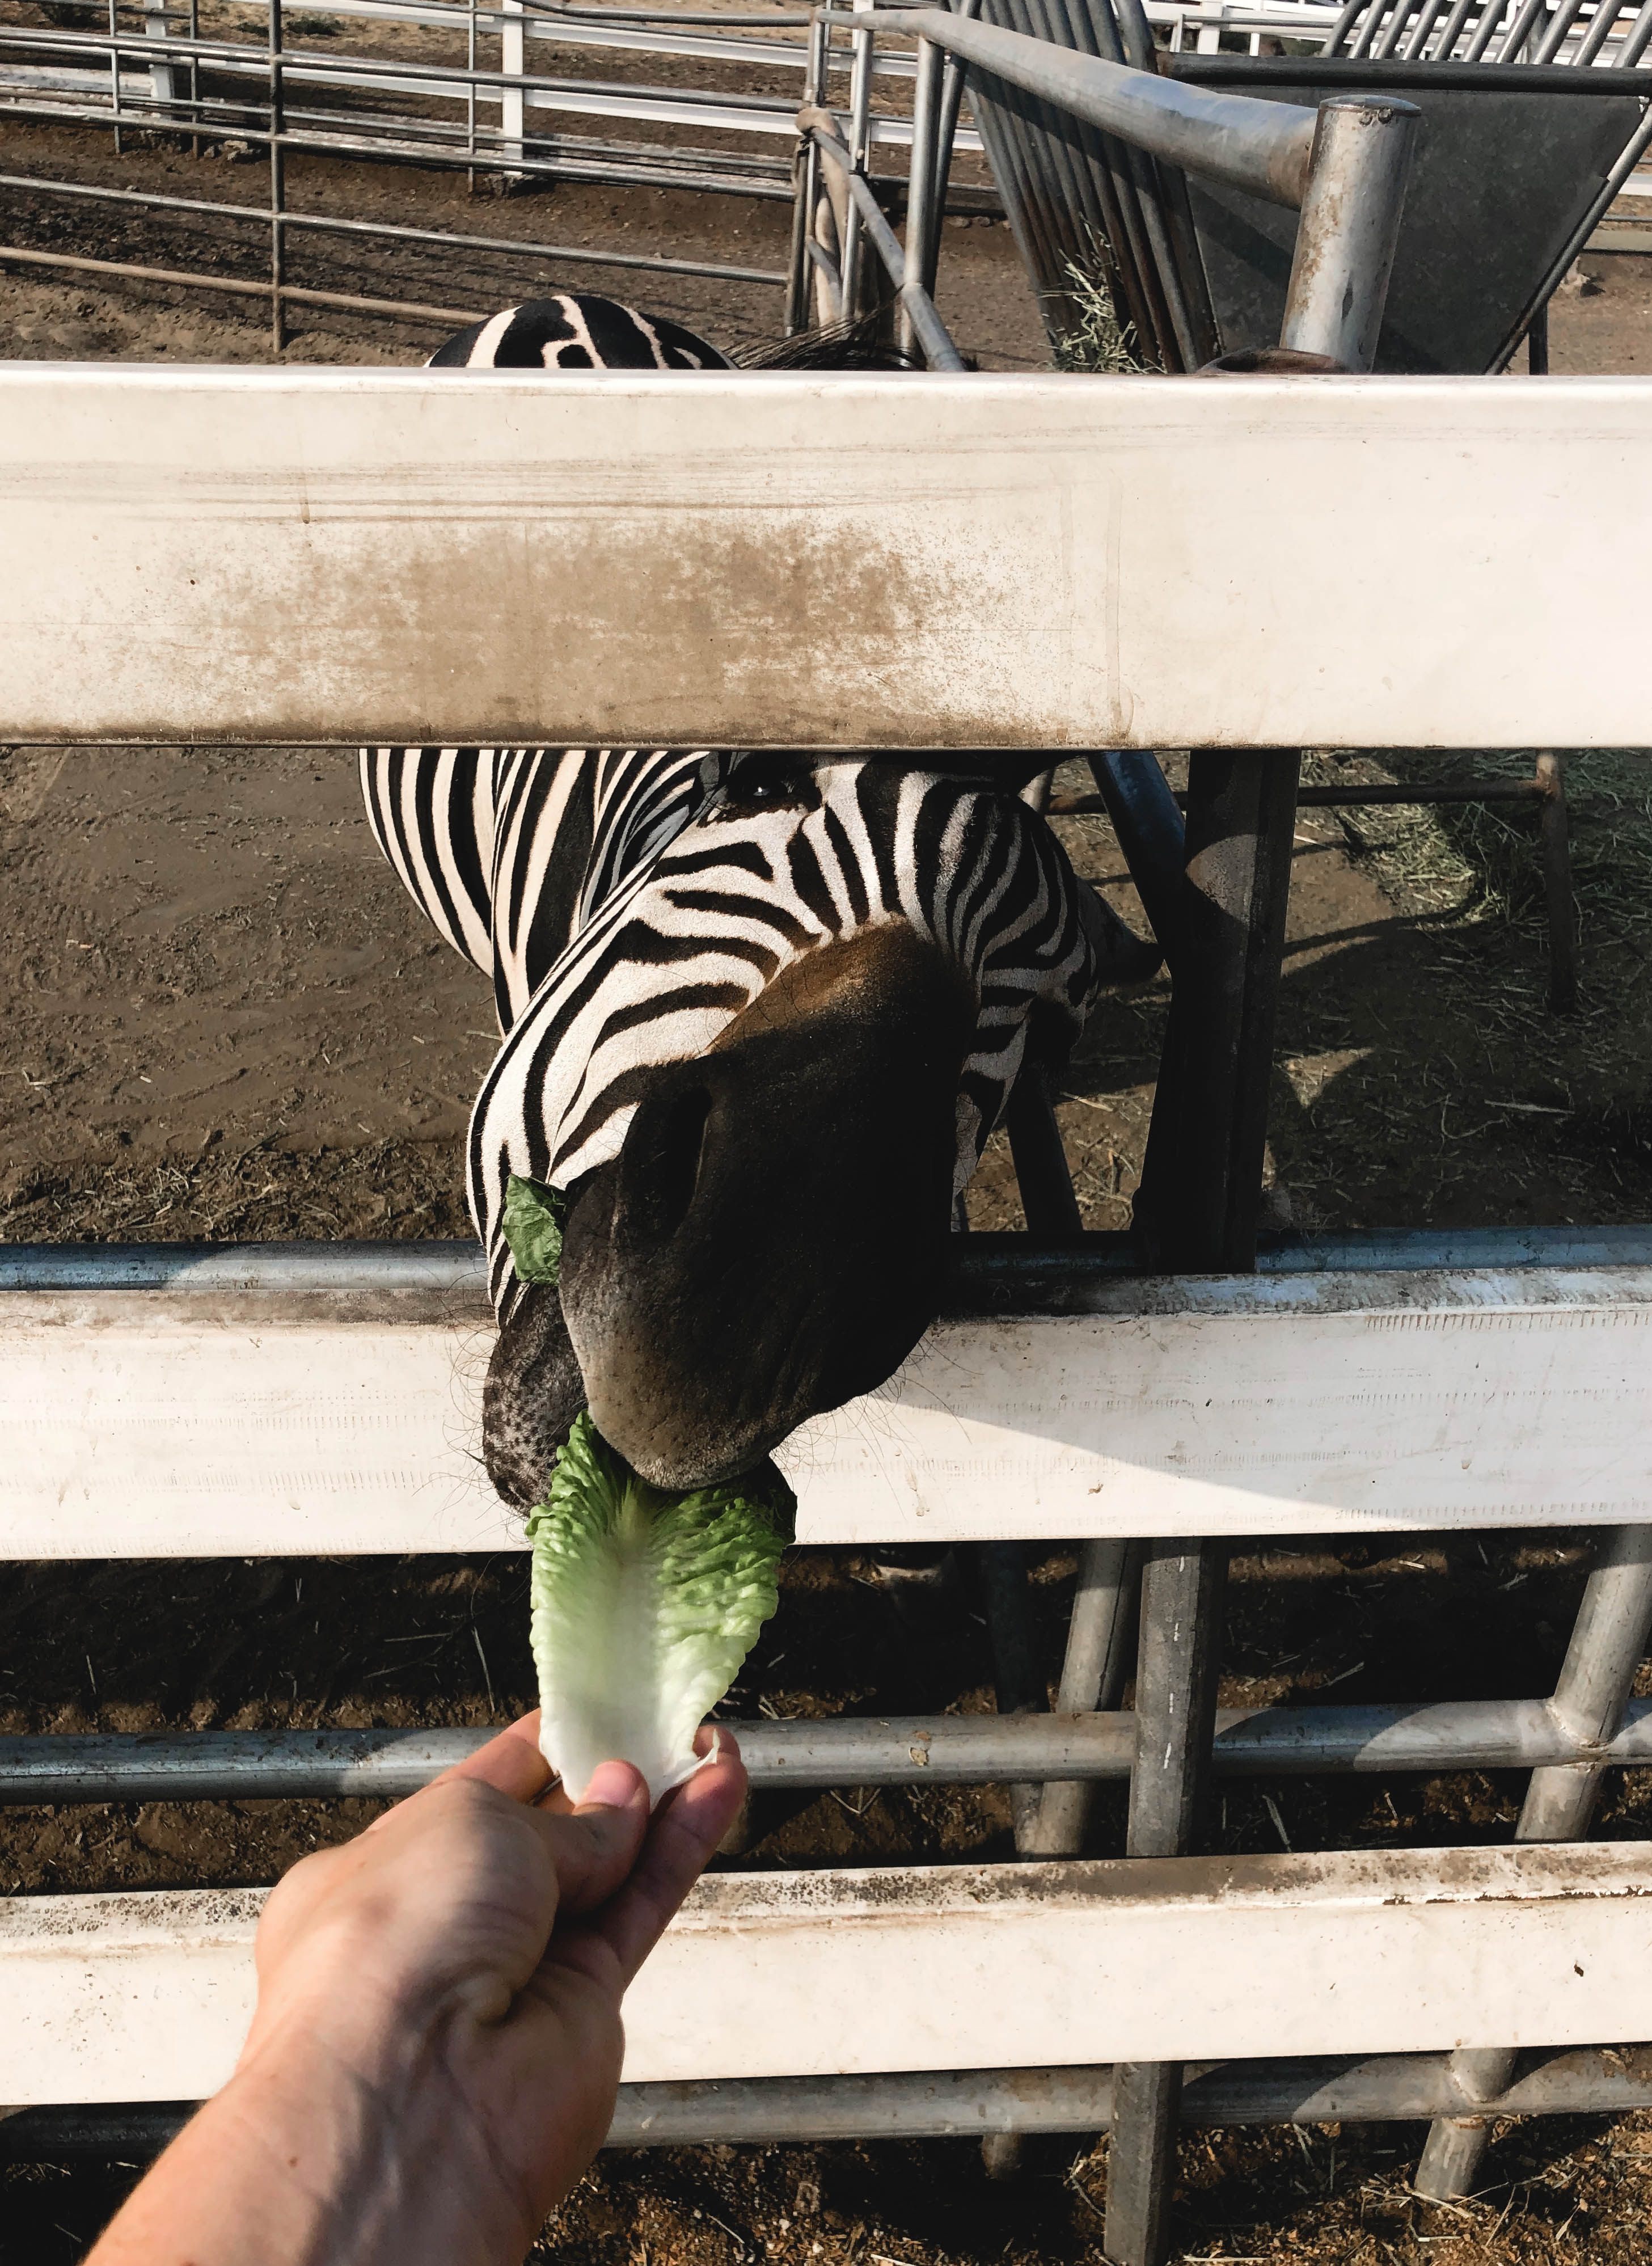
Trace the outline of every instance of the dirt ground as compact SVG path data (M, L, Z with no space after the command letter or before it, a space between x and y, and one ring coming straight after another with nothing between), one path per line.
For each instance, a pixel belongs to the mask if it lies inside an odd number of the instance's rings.
M0 1237L9 1240L464 1235L459 1135L493 1037L486 985L428 932L373 849L347 758L308 751L14 749L0 755ZM1300 817L1269 1145L1273 1216L1306 1228L1652 1219L1648 880L1652 879L1652 761L1626 753L1577 758L1569 769L1583 966L1578 1012L1546 1013L1542 918L1527 826L1480 815L1308 810ZM492 1559L14 1567L0 1589L0 1730L488 1722L530 1702L523 1561ZM1031 2145L1019 2179L993 2183L967 2143L676 2151L606 2156L546 2231L542 2255L595 2266L985 2266L1099 2265L1106 2148L1053 2138ZM1421 2128L1370 2126L1190 2134L1173 2234L1181 2262L1636 2266L1652 2255L1652 2118L1546 2120L1499 2133L1478 2199L1448 2211L1410 2193ZM1224 1656L1223 1704L1527 1695L1552 1685L1590 1550L1587 1534L1385 1539L1334 1553L1298 1538L1235 1562ZM926 1647L898 1638L855 1553L795 1553L779 1612L729 1702L735 1714L990 1707L990 1663L975 1612ZM363 1804L252 1803L16 1810L0 1816L0 1893L261 1882L370 1814ZM1458 1844L1507 1838L1522 1793L1517 1773L1228 1783L1210 1823L1222 1850ZM1012 1846L1001 1791L843 1790L758 1805L748 1866L1004 1857ZM260 360L268 334L237 307L0 275L0 353L46 357ZM1089 1223L1122 1226L1138 1171L1166 990L1159 981L1103 1007L1072 1064L1060 1113ZM134 2167L0 2170L0 2266L69 2266L135 2176ZM949 234L942 274L964 338L991 366L1038 367L1044 355L1005 230L975 226ZM1642 368L1652 331L1648 260L1592 255L1553 318L1554 368ZM487 206L487 232L656 228L667 216L565 190ZM301 334L292 358L413 361L435 337L340 320ZM1031 1568L1043 1656L1053 1676L1071 1597L1072 1553L1040 1549ZM1612 1782L1596 1828L1609 1838L1652 1837L1652 1772ZM662 309L755 334L772 306L709 284ZM1080 866L1136 910L1104 822L1057 822ZM1319 752L1314 778L1437 776L1439 759ZM995 1143L971 1196L976 1225L1019 1221L1006 1157ZM385 172L374 193L420 215L443 208L452 185ZM742 206L742 257L778 261L780 208ZM64 154L8 125L7 171ZM1092 1847L1120 1848L1122 1796L1098 1799ZM216 163L141 150L121 174ZM1455 767L1517 774L1530 756ZM499 274L490 304L530 287Z

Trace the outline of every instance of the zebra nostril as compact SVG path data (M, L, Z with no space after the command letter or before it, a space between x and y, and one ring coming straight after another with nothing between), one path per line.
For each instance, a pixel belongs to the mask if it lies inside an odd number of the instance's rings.
M698 1085L682 1088L643 1103L628 1132L622 1154L620 1212L625 1240L655 1247L670 1240L690 1214L698 1181L713 1095Z

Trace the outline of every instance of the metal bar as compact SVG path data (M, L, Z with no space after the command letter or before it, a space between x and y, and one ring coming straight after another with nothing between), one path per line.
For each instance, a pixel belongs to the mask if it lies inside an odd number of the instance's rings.
M1454 49L1466 23L1480 0L1456 0L1435 45L1435 59L1443 62L1451 61Z
M1185 878L1173 917L1182 938L1135 1219L1148 1264L1173 1268L1248 1268L1254 1263L1274 1017L1289 887L1298 757L1292 752L1228 756L1200 751L1190 758Z
M1493 61L1511 63L1517 62L1537 25L1549 4L1549 0L1524 0Z
M1140 1546L1115 1538L1088 1540L1081 1546L1074 1600L1055 1713L1058 1715L1112 1710L1128 1669L1128 1641L1139 1586ZM1093 1796L1093 1780L1044 1780L1037 1816L1027 1824L1023 1853L1036 1857L1078 1856L1082 1851Z
M427 1292L487 1308L486 1268L473 1241L127 1245L0 1244L0 1292L168 1291L177 1298ZM1398 1232L1269 1239L1256 1254L1255 1272L1266 1276L1535 1269L1639 1268L1652 1266L1652 1225ZM976 1232L950 1254L940 1309L950 1315L1083 1311L1089 1294L1111 1294L1120 1277L1137 1272L1127 1235L1093 1232L1049 1246L1020 1232Z
M1419 60L1425 53L1429 37L1448 4L1448 0L1425 0L1401 51L1403 61Z
M933 296L939 241L939 217L945 205L966 77L965 69L960 59L948 54L945 61L936 165L935 223L926 263L918 281ZM961 21L974 18L981 0L959 0L954 11Z
M464 325L486 318L483 311L458 310L304 289L282 284L273 291L270 283L194 275L186 273L9 246L0 246L0 260L63 270L124 276L135 280L286 303L388 315L398 319Z
M1615 68L1626 70L1634 67L1652 40L1652 4L1643 6L1633 30L1625 40L1615 61Z
M937 168L944 55L932 42L919 41L914 91L913 128L904 234L905 269L919 288L929 289L925 280L932 269L932 240L937 233L939 216ZM903 303L897 338L902 351L910 356L915 352L917 339L910 311Z
M1503 0L1488 0L1483 13L1465 50L1463 60L1469 64L1480 62L1504 18L1505 11Z
M1652 1531L1629 1526L1612 1532L1586 1584L1550 1711L1568 1734L1597 1748L1612 1739L1622 1725L1638 1669L1652 1636ZM1475 2113L1440 2118L1434 2123L1414 2182L1419 2193L1440 2200L1469 2192L1488 2137L1487 2102L1507 2090L1517 2059L1512 2049L1460 2050L1452 2058L1451 2075ZM1598 1763L1582 1762L1534 1769L1515 1833L1519 1842L1575 1841L1587 1837L1604 1773Z
M1137 1743L1130 1785L1127 1854L1166 1858L1189 1853L1200 1828L1217 1688L1217 1658L1227 1547L1221 1542L1172 1543L1156 1540L1146 1546L1143 1568L1137 1689ZM1104 2247L1112 2266L1160 2266L1173 2184L1183 2071L1176 2062L1122 2063L1114 2068Z
M604 2145L624 2148L891 2138L973 2138L985 2132L1093 2132L1110 2120L1113 2072L1107 2065L622 2085ZM1193 2129L1241 2123L1410 2121L1444 2111L1454 2100L1447 2054L1422 2053L1188 2065L1181 2100L1181 2121ZM169 2145L198 2105L188 2102L26 2109L0 2121L0 2160L55 2162L150 2156ZM1492 2109L1498 2116L1628 2114L1652 2107L1652 2049L1587 2047L1531 2057Z
M1582 41L1574 61L1574 68L1587 68L1594 62L1622 11L1623 0L1599 0L1592 24ZM1540 54L1537 60L1540 62L1548 60L1547 56Z
M279 356L286 344L284 298L285 267L283 225L285 153L281 140L283 123L282 49L283 39L282 0L268 0L268 109L270 136L267 153L270 207L270 281L272 340L274 352Z
M1570 1012L1576 1004L1578 980L1578 954L1575 904L1571 879L1568 820L1565 797L1562 758L1557 752L1546 751L1538 756L1538 786L1544 791L1539 830L1539 850L1545 894L1550 956L1549 1006L1553 1012Z
M851 218L857 216L899 296L929 369L956 373L964 371L965 362L925 291L907 278L905 256L863 172L853 166L846 146L822 127L810 125L810 133L817 149L837 170L848 188ZM852 296L847 271L842 276L841 300L845 305ZM800 112L800 120L809 118L809 113Z
M269 300L273 295L268 282L197 275L183 272L38 251L32 248L0 245L0 261L63 270L122 276L132 280ZM376 315L414 323L429 323L462 327L486 318L490 309L459 309L281 285L277 295L283 303Z
M779 271L755 270L716 263L678 261L664 257L448 232L395 224L288 211L283 214L284 228L362 236L386 240L432 245L443 249L518 252L530 259L638 268L656 272L690 274L744 282L778 284L787 280ZM0 174L0 186L25 187L99 201L262 222L268 216L260 208L176 198L157 194L48 181L31 176Z
M928 37L990 73L1172 164L1283 205L1299 205L1306 181L1314 122L1301 113L1282 119L1279 105L1219 95L1049 46L1042 41L925 7L909 11L873 11L866 20L878 30Z
M1517 781L1490 781L1472 786L1384 784L1345 789L1329 786L1298 786L1297 807L1349 808L1471 804L1540 800L1549 791L1539 779ZM1099 815L1114 815L1114 802L1106 792L1092 795L1079 794L1054 798L1049 807L1050 816ZM1103 763L1158 765L1156 757L1137 751L1118 751L1116 755L1092 756L1092 769ZM1164 790L1181 808L1187 803L1185 792Z
M853 176L864 166L866 154L872 82L873 36L869 31L856 30L852 36L852 63L847 143L850 162L850 186L852 191ZM863 214L858 200L852 198L845 214L838 254L841 282L839 320L851 321L861 311L860 276Z
M794 157L794 196L785 335L792 337L807 325L812 284L808 257L814 233L815 208L819 192L819 161L812 137L800 131ZM809 108L821 103L825 94L830 26L822 22L811 23L803 92L804 106Z
M1147 917L1168 964L1174 969L1181 942L1181 896L1184 887L1185 823L1157 755L1136 750L1093 751L1088 761L1100 792L1097 795L1059 799L1051 804L1051 815L1094 811L1110 817Z
M1335 22L1327 36L1323 52L1327 56L1335 56L1360 17L1362 11L1368 4L1368 0L1346 0ZM1465 4L1473 5L1473 0L1465 0Z
M1527 330L1528 370L1531 376L1546 376L1549 372L1549 309L1546 304L1533 315Z
M731 1721L755 1786L799 1789L851 1785L1043 1783L1053 1790L1128 1779L1137 1743L1135 1714L1069 1705L1074 1699L1114 1697L1128 1669L1127 1630L1132 1609L1132 1545L1108 1539L1085 1545L1058 1706L1054 1713ZM323 1730L28 1736L0 1738L0 1804L260 1799L402 1798L486 1742L489 1730ZM1466 1770L1643 1768L1652 1763L1652 1700L1630 1700L1618 1731L1595 1743L1561 1721L1547 1700L1222 1709L1216 1714L1210 1766L1218 1777L1432 1774Z
M110 37L109 57L111 78L111 104L113 113L113 140L114 154L118 157L123 154L119 50L114 42L118 33L117 0L107 0L108 29Z
M1299 351L1325 355L1356 374L1371 370L1375 361L1420 113L1414 105L1397 99L1334 96L1319 106L1311 168L1295 244L1281 343Z
M1553 61L1568 37L1585 0L1560 0L1532 57L1533 63L1541 66ZM1601 17L1608 12L1604 4L1597 6L1595 26L1599 27ZM1615 14L1615 5L1610 11Z
M677 171L638 163L608 164L601 157L627 157L625 146L582 141L574 155L565 136L534 136L541 143L555 143L561 153L555 158L523 158L521 170L543 179L592 181L610 186L652 186L780 201L792 194L770 159L728 159L744 171L720 178L707 172ZM424 166L504 169L505 161L490 150L474 153L437 143L417 144L301 129L313 114L289 108L287 128L281 138L289 150L306 150L333 156L406 158ZM104 124L108 113L102 109L13 100L0 101L0 114ZM678 166L687 169L720 162L723 153L675 149L670 154ZM236 134L248 142L267 143L268 128L238 122ZM224 131L225 119L201 118L196 121L203 130ZM417 126L420 121L398 121L398 128ZM593 150L600 154L596 160L581 153Z

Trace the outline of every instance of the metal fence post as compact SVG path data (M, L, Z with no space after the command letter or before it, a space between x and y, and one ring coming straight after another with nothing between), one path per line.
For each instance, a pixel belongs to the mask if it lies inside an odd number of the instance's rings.
M157 106L169 113L177 95L177 69L170 57L152 62L150 68L151 95ZM165 0L144 0L144 35L150 40L164 42L168 36Z
M1396 99L1347 96L1329 99L1319 106L1297 230L1281 342L1290 348L1327 355L1354 372L1369 372L1374 362L1420 113L1414 106Z
M800 131L795 158L794 200L784 335L791 337L808 326L815 269L809 248L815 238L816 208L820 193L820 160L812 135ZM818 109L826 99L830 24L817 18L810 23L803 91L803 110Z
M268 72L271 308L273 348L278 355L284 348L287 338L284 318L284 93L282 63L283 37L282 0L268 0Z
M908 274L925 287L934 264L932 245L939 229L939 183L937 179L941 121L943 51L932 41L922 40L917 43L908 199L904 239ZM899 311L897 339L901 351L909 357L916 355L917 340L910 311L903 303Z
M1139 1583L1141 1545L1114 1537L1087 1541L1081 1546L1076 1588L1056 1710L1063 1715L1114 1709L1126 1675L1130 1621ZM1080 1854L1096 1790L1092 1780L1045 1780L1036 1816L1029 1821L1020 1844L1023 1855L1042 1858Z
M1169 1856L1188 1853L1198 1830L1214 1729L1219 1622L1227 1555L1225 1541L1177 1539L1149 1543L1144 1564L1136 1701L1137 1756L1131 1776L1127 1853L1132 1856ZM1120 2063L1114 2072L1103 2248L1113 2266L1159 2266L1173 2185L1182 2074L1180 2064Z
M1166 947L1174 965L1172 1000L1136 1213L1137 1232L1151 1265L1173 1271L1248 1270L1254 1263L1276 1012L1283 943L1300 757L1293 750L1234 755L1200 751L1190 758L1184 884L1166 923L1179 933Z
M524 155L525 128L525 91L520 83L525 69L523 0L500 0L505 20L501 30L501 70L505 78L515 77L519 84L503 88L501 98L501 155L520 160ZM523 178L507 174L505 181Z
M1652 1529L1633 1526L1613 1530L1588 1579L1564 1663L1549 1709L1569 1736L1598 1747L1609 1743L1620 1727L1639 1665L1652 1638ZM1473 2113L1473 2103L1495 2102L1509 2087L1517 2057L1511 2049L1461 2050L1451 2058L1451 2076L1465 2097L1467 2113L1435 2121L1414 2179L1416 2190L1430 2199L1447 2199L1469 2192L1488 2138L1488 2116ZM1515 1835L1517 1842L1580 1840L1587 1833L1604 1772L1602 1763L1588 1761L1543 1766L1532 1772Z
M848 147L856 171L865 171L869 137L869 118L872 87L874 34L870 29L856 28L852 34L852 55ZM862 218L855 201L849 198L840 234L839 289L838 319L849 322L860 312L860 287L864 230ZM870 8L871 0L854 0L858 11Z

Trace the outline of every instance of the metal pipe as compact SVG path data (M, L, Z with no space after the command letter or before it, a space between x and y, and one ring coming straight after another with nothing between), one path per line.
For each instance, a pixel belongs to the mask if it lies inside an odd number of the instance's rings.
M1457 0L1436 44L1435 60L1444 62L1449 62L1466 24L1478 4L1478 0Z
M866 161L872 83L873 35L869 30L858 29L851 35L853 57L851 78L849 127L846 138L850 161L850 186ZM864 215L858 200L852 200L846 212L839 252L841 284L839 319L847 323L860 313L861 238Z
M272 337L274 351L279 356L287 343L283 289L285 282L285 252L283 226L285 152L281 139L283 122L282 48L283 41L282 0L268 0L268 110L270 137L267 154L270 208L270 284Z
M933 295L939 248L940 215L944 209L966 77L965 68L958 57L948 55L945 62L936 167L936 216L928 259L919 280L925 289ZM954 13L961 21L974 18L981 0L958 0Z
M1144 1546L1137 1680L1137 1749L1131 1773L1126 1853L1130 1856L1166 1857L1190 1853L1200 1831L1214 1718L1222 1597L1226 1569L1225 1542L1156 1539ZM1104 2248L1112 2266L1158 2266L1163 2254L1174 2173L1183 2069L1178 2063L1129 2062L1115 2065L1109 2132Z
M863 173L853 166L847 146L822 127L813 124L813 113L800 111L800 121L808 122L815 144L848 188L850 217L857 217L895 288L930 369L957 374L967 367L925 291L907 278L905 255ZM843 272L843 301L849 301L850 289L846 267Z
M904 240L907 273L925 292L935 262L932 245L939 230L939 203L938 174L944 54L933 42L923 40L918 42ZM910 312L903 303L898 337L902 351L911 355L917 341Z
M492 152L467 153L466 150L303 129L301 123L317 114L289 110L281 140L289 150L308 150L330 156L406 158L422 166L471 169L483 164L496 171L521 170L541 179L592 181L610 186L653 186L778 201L788 201L791 193L773 170L774 160L726 157L723 152L670 151L679 168L720 161L744 168L744 175L722 176L641 164L611 164L568 154L565 137L543 135L539 140L556 143L561 153L556 157L506 161ZM106 108L10 99L0 102L0 114L98 124L108 122ZM235 135L250 143L266 143L272 138L267 128L235 121ZM203 131L228 131L227 119L195 121ZM624 157L625 146L587 143L585 147ZM398 128L410 131L423 121L398 121ZM69 184L36 182L34 186L65 186Z
M238 1297L329 1294L366 1297L392 1292L428 1292L486 1312L486 1269L475 1244L458 1240L378 1244L0 1245L0 1293L171 1293L177 1302L201 1299L203 1312L229 1312ZM1273 1239L1256 1254L1255 1272L1266 1277L1534 1268L1652 1268L1652 1225L1405 1231ZM1140 1276L1129 1235L1087 1231L1078 1241L1047 1246L1022 1233L973 1233L950 1251L939 1310L947 1316L1087 1312L1115 1297L1121 1279Z
M1565 1734L1597 1751L1619 1731L1628 1707L1634 1678L1652 1634L1652 1529L1624 1526L1612 1532L1588 1578L1549 1713ZM1495 2047L1459 2050L1451 2059L1452 2080L1467 2099L1470 2114L1439 2117L1432 2128L1414 2179L1417 2192L1436 2200L1469 2192L1487 2142L1493 2102L1506 2090L1514 2071L1516 2051ZM1518 1842L1579 1841L1587 1835L1600 1788L1604 1767L1596 1760L1539 1766L1532 1773L1516 1831Z
M1140 1573L1140 1545L1118 1538L1087 1539L1081 1547L1075 1594L1055 1713L1060 1716L1112 1709L1129 1669L1128 1647ZM1081 1853L1093 1798L1094 1780L1048 1779L1043 1784L1037 1815L1029 1823L1021 1843L1023 1853L1034 1857L1077 1856Z
M1551 791L1539 779L1517 781L1490 781L1473 786L1384 784L1346 789L1326 786L1298 786L1297 807L1348 808L1473 804L1539 800ZM1056 797L1050 802L1049 816L1115 815L1115 802L1107 793ZM1091 757L1093 771L1100 764L1132 762L1158 767L1155 757L1137 751L1118 751ZM1173 798L1179 806L1185 806L1187 796L1179 790Z
M964 2138L1002 2132L1093 2133L1110 2121L1113 2072L1105 2065L1049 2068L621 2085L604 2146L625 2147ZM1456 2103L1447 2054L1312 2058L1188 2065L1180 2104L1183 2123L1196 2128L1242 2123L1411 2121L1439 2113ZM0 2119L0 2160L53 2162L151 2156L168 2145L199 2105L187 2102L27 2109ZM1652 2049L1634 2046L1578 2048L1532 2056L1494 2108L1498 2116L1624 2114L1652 2108Z
M1563 46L1584 4L1584 0L1560 0L1547 27L1532 57L1533 63L1541 66L1551 62ZM1598 26L1600 17L1608 12L1604 0L1597 7L1596 22ZM1611 12L1617 12L1614 5Z
M1586 68L1591 64L1600 51L1622 9L1622 0L1600 0L1594 20L1581 44L1573 63L1575 68Z
M812 281L807 252L813 236L818 187L818 159L812 136L800 131L794 159L794 195L785 334L790 338L807 326ZM827 54L830 35L830 25L816 21L810 26L803 95L804 106L812 107L823 101L827 84Z
M1099 750L1090 754L1090 767L1100 793L1060 800L1052 804L1052 815L1079 810L1104 813L1111 819L1151 927L1173 972L1181 947L1182 925L1181 909L1185 861L1185 823L1157 755L1133 750Z
M1391 97L1334 97L1319 107L1310 173L1298 225L1280 343L1291 349L1324 355L1358 374L1374 365L1420 113L1414 105Z
M1314 121L1287 106L1209 93L1184 84L1049 47L1042 41L924 7L911 11L874 10L866 19L874 29L928 37L983 69L1170 163L1279 204L1298 206L1306 185Z
M1139 1728L1133 1712L1069 1710L1068 1700L1093 1685L1104 1698L1125 1674L1131 1586L1127 1543L1086 1544L1056 1713L731 1721L755 1786L800 1789L858 1785L1118 1782L1129 1776ZM325 1730L58 1735L0 1737L0 1804L259 1799L402 1798L486 1742L490 1730ZM1652 1765L1652 1700L1630 1700L1617 1732L1596 1744L1567 1729L1547 1700L1517 1700L1218 1710L1209 1760L1217 1776L1390 1775L1524 1768L1594 1772Z

